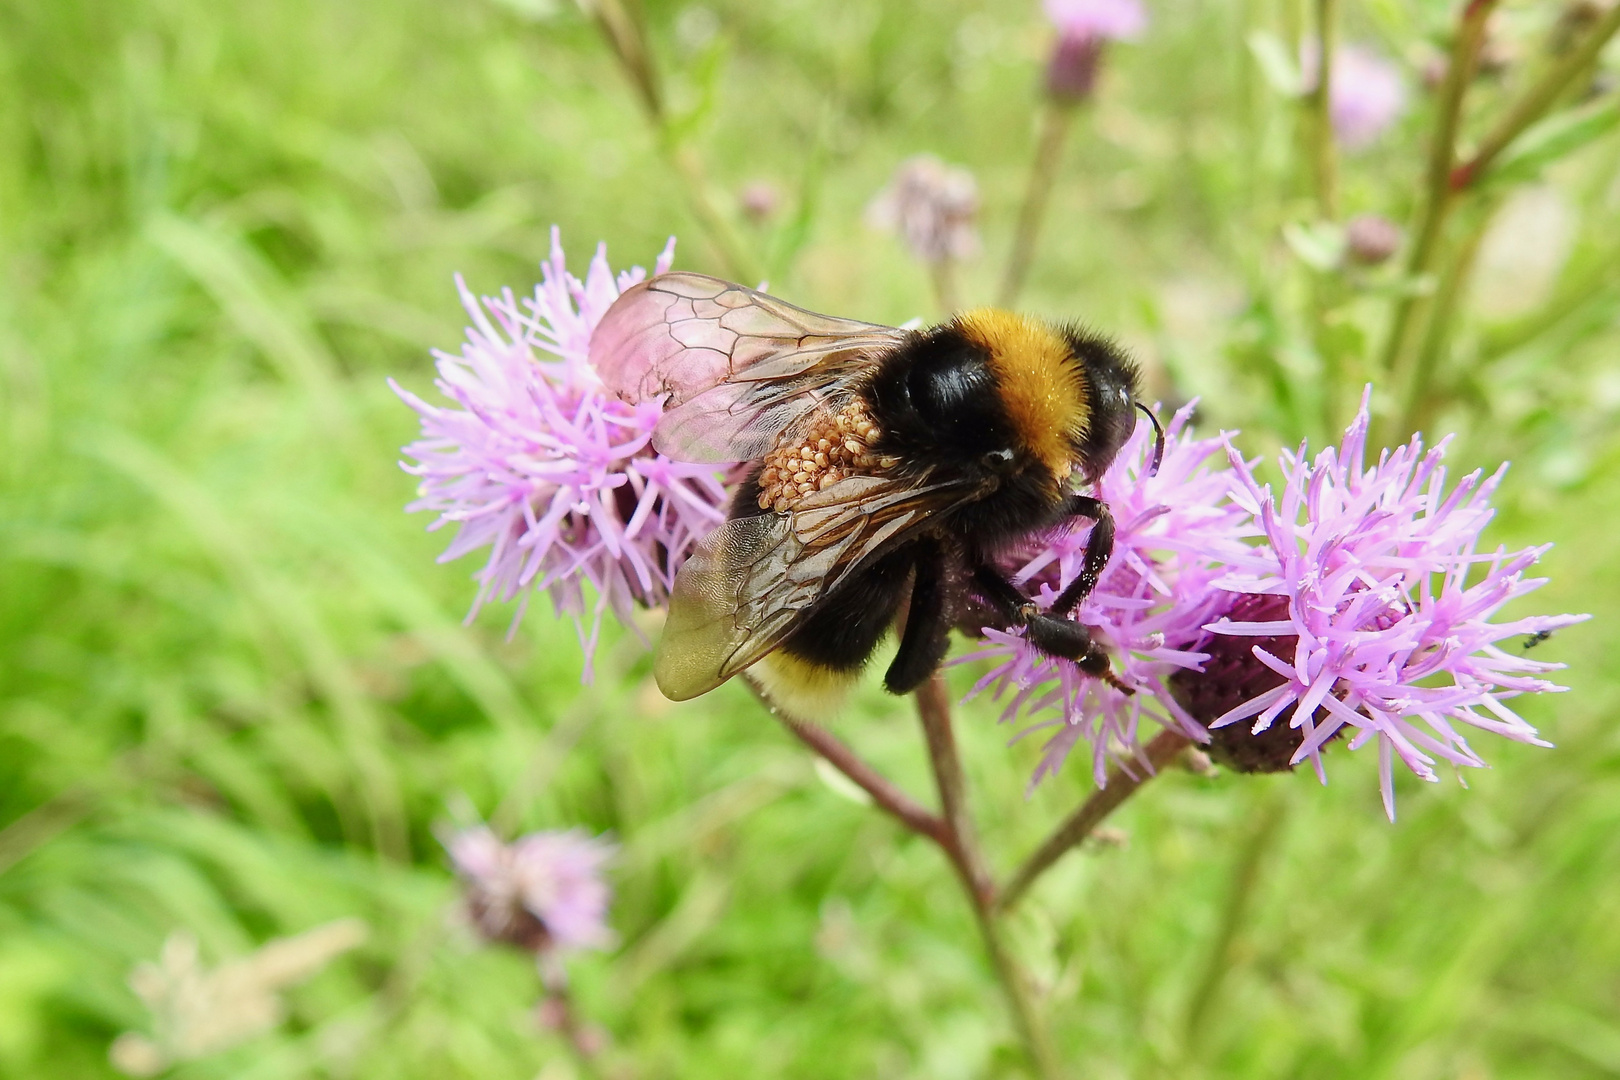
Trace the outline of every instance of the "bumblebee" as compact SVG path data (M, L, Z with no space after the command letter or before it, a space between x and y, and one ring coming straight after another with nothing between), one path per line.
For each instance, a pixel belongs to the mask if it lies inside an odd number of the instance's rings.
M773 699L803 715L818 715L863 669L892 626L900 622L900 645L883 681L893 694L909 693L930 676L945 656L949 630L967 611L987 609L1003 626L1022 627L1038 649L1112 680L1109 659L1070 615L1094 587L1111 554L1115 526L1106 504L1073 486L1095 484L1133 430L1138 403L1138 372L1120 349L1101 337L1001 310L973 309L928 330L907 330L815 314L743 286L699 274L675 272L634 285L619 297L594 332L589 356L609 389L632 401L666 398L652 446L673 459L695 462L747 462L727 521L699 543L674 582L653 672L661 692L675 701L700 696L748 668ZM1078 518L1093 521L1080 573L1047 610L1041 610L996 567L995 555L1020 540Z

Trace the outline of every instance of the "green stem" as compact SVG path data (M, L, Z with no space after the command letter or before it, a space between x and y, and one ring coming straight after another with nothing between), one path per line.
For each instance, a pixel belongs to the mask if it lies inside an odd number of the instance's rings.
M1055 1080L1060 1074L1031 993L1029 980L1008 949L998 921L994 886L979 854L966 804L965 781L952 729L948 691L942 677L936 672L914 695L940 797L943 817L951 838L947 851L971 906L993 967L1006 995L1021 1042L1032 1067L1043 1080Z
M1227 972L1231 966L1242 928L1250 912L1264 858L1283 819L1284 798L1273 791L1268 796L1253 830L1237 855L1233 870L1232 883L1204 969L1189 1002L1183 1025L1183 1055L1193 1048Z
M1432 301L1432 310L1414 369L1414 381L1425 388L1431 387L1442 354L1450 339L1451 319L1472 272L1490 219L1490 212L1481 212L1441 278ZM1391 432L1394 441L1406 441L1433 411L1432 394L1427 392L1420 397L1403 402L1401 412Z
M1002 307L1011 308L1017 303L1032 263L1038 238L1075 109L1073 104L1048 102L1043 114L1041 132L1016 226L1013 243L999 298Z
M1488 19L1496 0L1470 0L1460 18L1440 95L1438 118L1431 143L1425 188L1414 222L1414 240L1405 268L1406 276L1414 282L1429 274L1455 194L1451 179L1463 102L1473 76ZM1423 319L1428 309L1427 299L1409 290L1400 297L1393 315L1382 365L1394 381L1402 414L1409 411L1406 405L1425 390L1414 378L1415 354Z
M1310 132L1317 208L1320 218L1331 221L1337 217L1337 158L1331 111L1331 85L1336 49L1338 0L1316 0L1316 40L1318 63L1316 84L1306 102L1311 115Z
M1495 160L1520 135L1541 117L1580 73L1589 68L1608 41L1620 30L1620 5L1614 5L1604 14L1579 45L1564 56L1527 91L1485 137L1477 151L1468 160L1451 171L1448 182L1453 189L1460 190L1477 183Z
M732 278L753 286L760 281L758 268L735 231L713 202L703 166L697 152L677 138L665 104L659 74L641 23L622 0L577 0L594 19L635 92L657 136L661 152L680 181L690 211Z
M1020 901L1039 877L1065 854L1088 838L1100 823L1191 744L1191 740L1176 731L1164 730L1144 748L1150 769L1139 768L1134 776L1116 767L1110 771L1106 784L1092 793L1090 797L1055 829L1018 870L1001 893L998 906L1001 911L1009 910Z

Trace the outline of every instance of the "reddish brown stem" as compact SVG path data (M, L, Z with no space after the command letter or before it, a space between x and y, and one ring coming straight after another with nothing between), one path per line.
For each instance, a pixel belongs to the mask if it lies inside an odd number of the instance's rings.
M942 678L937 673L915 691L915 699L939 793L946 836L942 844L958 873L975 898L976 905L987 910L994 907L996 890L992 878L979 857L965 800L965 780L954 738L948 690Z
M1181 752L1191 745L1191 740L1177 731L1164 730L1148 743L1144 751L1150 768L1137 767L1137 775L1133 776L1118 767L1111 769L1105 786L1097 790L1054 830L1018 871L1002 892L999 902L999 910L1008 910L1020 900L1039 877L1065 854L1089 837L1097 826Z
M1028 978L1009 950L997 919L996 889L977 847L967 809L965 779L954 739L948 688L937 671L914 695L941 801L948 841L942 845L953 865L970 902L987 951L1012 1009L1013 1019L1031 1065L1042 1080L1056 1080L1059 1070L1036 1008Z
M815 723L793 716L775 704L753 680L745 676L744 680L765 707L800 741L866 792L877 806L895 818L908 829L933 841L949 852L952 842L945 820L926 809L860 757L847 745L826 729Z

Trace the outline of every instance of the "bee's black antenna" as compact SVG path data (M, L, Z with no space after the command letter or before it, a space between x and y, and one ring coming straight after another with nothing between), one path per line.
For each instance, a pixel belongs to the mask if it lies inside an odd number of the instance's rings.
M1145 414L1154 428L1155 434L1155 441L1154 450L1146 476L1155 476L1161 464L1165 451L1165 433L1157 418L1150 408L1141 402L1136 400L1135 406Z

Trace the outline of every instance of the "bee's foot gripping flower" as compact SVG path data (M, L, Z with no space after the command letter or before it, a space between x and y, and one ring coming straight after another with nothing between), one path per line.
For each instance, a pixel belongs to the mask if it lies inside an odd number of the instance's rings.
M1110 507L1117 522L1113 554L1097 585L1076 614L1095 642L1112 656L1121 678L1135 693L1085 675L1073 664L1049 658L1013 629L985 627L987 647L963 660L991 660L993 667L974 687L1010 699L1003 719L1022 716L1036 721L1027 731L1055 728L1033 779L1037 781L1059 768L1078 741L1090 742L1093 776L1102 785L1111 753L1134 753L1143 716L1202 741L1205 729L1173 698L1166 681L1175 671L1203 663L1206 626L1224 611L1232 596L1210 587L1226 559L1245 553L1253 526L1249 515L1229 500L1230 477L1220 439L1193 439L1188 428L1194 405L1179 410L1167 428L1165 455L1156 473L1149 468L1155 440L1152 426L1143 420L1098 484L1098 497ZM1081 528L1041 539L1009 561L1010 574L1046 607L1081 573L1089 529Z
M460 354L437 353L438 389L453 405L435 405L394 385L395 392L422 417L422 437L404 448L406 471L420 478L419 497L408 509L437 512L432 529L454 524L458 529L441 562L488 547L470 617L488 600L526 599L530 588L549 593L556 608L580 622L587 679L604 609L627 621L634 607L663 604L677 568L697 539L723 520L726 493L714 466L678 463L652 451L651 434L662 412L658 401L629 403L608 394L588 361L590 338L602 316L624 289L647 276L640 268L614 275L600 247L583 281L568 273L556 231L535 293L520 300L509 290L479 301L458 281L471 325ZM594 607L586 629L586 583L595 591ZM672 245L659 257L654 274L669 268Z

